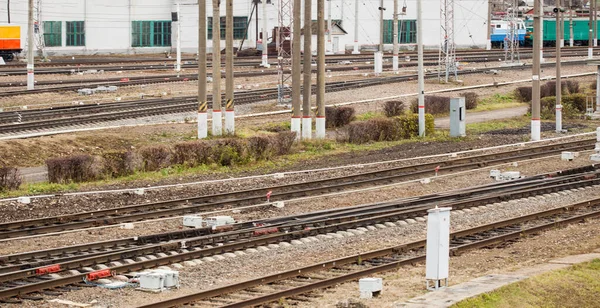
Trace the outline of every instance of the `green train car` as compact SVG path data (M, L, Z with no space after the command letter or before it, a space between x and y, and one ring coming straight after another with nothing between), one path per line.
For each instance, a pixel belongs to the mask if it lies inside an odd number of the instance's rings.
M588 46L589 18L573 18L573 37L575 46ZM556 46L556 19L545 18L543 21L543 47L552 47ZM527 20L526 22L527 33L525 37L524 44L527 47L531 47L533 42L533 20ZM569 20L567 18L564 22L564 35L565 45L568 45L570 38ZM600 25L596 28L600 31ZM600 36L596 37L600 39Z

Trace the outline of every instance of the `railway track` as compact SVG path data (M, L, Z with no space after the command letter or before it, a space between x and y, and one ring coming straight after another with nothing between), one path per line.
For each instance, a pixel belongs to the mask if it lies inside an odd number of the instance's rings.
M84 87L120 85L124 85L128 86L148 83L165 82L178 82L190 80L197 80L197 74L190 74L178 75L174 74L160 76L138 77L110 78L104 78L92 80L88 79L70 80L36 81L36 86L77 84L73 86L50 87L31 90L17 90L0 92L0 97L53 92L68 91L78 90ZM277 69L262 69L259 71L244 71L235 73L236 77L250 77L270 75L278 75ZM503 57L503 54L494 55L494 54L483 56L466 56L458 59L459 61L468 62L481 62L496 61L496 57ZM330 66L326 69L330 71L343 71L372 69L372 65L354 65L358 63L348 63L353 65ZM0 83L0 88L21 87L26 86L26 82L10 82ZM35 73L48 74L72 74L74 70L69 70L43 71ZM425 59L424 66L438 66L438 56ZM562 57L571 57L584 56L588 51L579 51L563 54ZM416 67L418 63L414 62L401 62L399 67ZM341 62L338 60L332 60L327 64L335 64ZM383 65L384 68L391 68L392 64L388 63ZM351 60L364 62L364 57ZM13 75L11 72L2 72L0 69L0 74ZM123 70L123 67L117 67L109 70ZM524 55L522 59L528 59L532 55ZM17 73L17 75L26 74L26 71ZM137 67L133 67L129 70L138 70ZM172 69L165 67L161 67L161 69ZM220 78L225 78L224 75ZM188 68L195 68L191 66Z
M547 174L531 177L518 181L487 185L440 194L401 199L396 201L334 209L298 215L251 221L229 226L226 230L192 229L118 240L87 244L5 256L0 257L0 282L37 276L36 268L59 263L62 269L87 266L162 252L173 248L172 242L185 243L185 247L200 247L205 248L209 245L222 245L251 239L258 236L279 234L278 240L271 235L270 241L284 241L297 236L287 233L334 225L340 228L357 227L363 222L373 223L375 215L382 221L406 219L425 215L425 210L436 205L451 204L455 207L486 205L494 202L511 200L534 195L573 188L576 181L580 187L594 184L597 176L597 168L587 167L566 171L552 178ZM87 264L81 263L81 259L86 259ZM246 241L245 246L251 245Z
M163 100L142 100L106 104L60 107L51 109L25 110L0 113L0 134L13 134L17 133L39 131L43 129L84 125L129 118L136 118L148 116L186 112L192 112L197 109L197 96L185 96ZM404 76L397 76L374 78L369 79L327 83L325 92L333 92L379 85L414 80L417 75L406 75ZM257 102L276 98L278 94L277 88L237 92L235 94L237 103L243 104ZM459 72L459 74L470 74L484 72L492 68L486 68ZM586 61L570 61L562 64L578 65ZM429 78L437 78L437 72L425 74ZM518 69L522 69L529 66L522 66ZM317 88L313 86L313 94ZM212 100L209 95L209 105ZM506 69L499 66L498 69ZM551 62L545 65L552 65ZM108 107L109 111L104 111ZM165 104L174 104L170 106Z
M143 63L159 63L156 65L144 65L139 67L151 67L151 69L172 69L176 59L160 58L146 58L142 57L134 58L82 58L78 57L75 59L55 59L51 62L40 62L35 64L36 68L36 74L43 72L43 69L50 68L56 69L61 66L65 67L64 73L69 73L73 70L102 69L101 65L113 65L115 70L121 70L122 65L118 66L114 64ZM458 59L479 55L487 55L495 57L504 57L505 51L501 50L465 49L456 51ZM372 61L373 53L366 53L361 55L345 54L326 56L326 63L335 63L338 61ZM260 56L254 57L236 57L235 62L245 66L256 66L261 64ZM0 69L0 75L8 73L18 69L25 71L25 63L7 63L2 71ZM587 47L564 47L562 53L571 53L576 52L582 55L587 55ZM424 51L424 57L437 61L438 57L437 52L431 51ZM415 51L403 51L400 55L401 59L407 56L414 58L418 55ZM520 48L521 56L529 55L531 48ZM197 61L196 58L183 58L182 62L184 66L188 63ZM552 54L556 49L550 48L544 51L546 55ZM385 54L383 59L392 59L392 54ZM210 55L208 55L209 64L210 66ZM195 63L192 68L197 67ZM275 55L271 55L273 60Z
M418 240L398 246L359 254L315 264L219 288L211 289L151 304L139 306L145 308L157 308L176 307L184 305L196 305L204 307L218 306L223 307L248 307L277 301L285 306L310 301L312 297L302 296L308 293L377 273L398 269L399 267L424 261L426 240ZM557 227L600 217L600 198L537 213L456 232L450 233L450 254L456 255L472 249L501 245Z
M322 213L318 211L311 221L296 221L283 226L277 234L262 233L260 227L244 231L254 235L251 239L226 233L215 235L228 243L215 247L206 245L216 243L204 237L186 239L183 247L180 242L160 244L160 248L146 246L136 249L138 254L155 254L157 258L139 259L135 262L122 262L126 265L115 264L109 269L117 273L125 273L172 263L188 260L264 245L355 228L359 228L375 224L426 215L426 210L434 206L435 201L429 199L429 203L418 205L400 202L394 210L389 203L384 203L377 207L370 206L362 209L361 215L357 215L356 209L343 209L347 213L330 218L322 218ZM48 267L4 274L0 275L0 298L7 302L20 302L13 296L19 296L23 299L38 299L42 297L31 293L54 294L80 288L86 273L80 274L71 272L70 276L52 279L45 276L47 269L58 268L62 271L77 269L88 266L106 263L112 260L122 260L129 257L134 257L134 248L109 254L88 257L56 264ZM504 194L505 198L498 199L492 196L474 197L469 190L447 195L447 200L439 205L451 205L456 209L473 207L509 199L513 197L523 197L600 184L599 178L590 176L589 171L576 175L564 175L563 179L559 177L550 179L545 185L538 179L501 184L496 189L489 187L497 195ZM579 209L600 205L600 199L593 202L557 209L540 214L535 217L548 217ZM467 232L456 237L460 238L467 236L472 236L489 227L479 227L475 233ZM494 228L509 226L506 222L494 225ZM365 260L370 260L372 255L367 253ZM521 222L528 221L529 217L521 218ZM384 207L391 209L384 212ZM429 198L440 196L425 196ZM175 253L167 253L175 250ZM249 304L243 301L243 305Z
M577 152L593 148L596 139L589 139L552 145L547 145L498 153L436 161L423 164L360 173L344 177L337 177L301 183L283 185L231 192L198 197L122 207L53 217L2 223L0 225L0 239L5 239L101 226L165 217L169 217L205 211L229 209L265 202L267 191L272 191L270 200L274 202L309 196L317 196L322 194L391 183L429 176L438 165L440 174L473 169L509 162L550 156L565 151Z

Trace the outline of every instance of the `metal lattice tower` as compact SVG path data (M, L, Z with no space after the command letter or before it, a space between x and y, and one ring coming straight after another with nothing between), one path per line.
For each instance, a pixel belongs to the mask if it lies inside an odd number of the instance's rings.
M34 13L35 35L34 39L38 54L39 57L46 58L45 49L45 44L43 30L42 12L41 8L42 8L41 0L36 0L34 3Z
M520 64L519 43L519 33L520 21L518 18L518 14L517 7L518 5L516 0L511 0L511 6L507 12L507 19L508 27L504 41L505 57L505 62L508 64Z
M445 78L445 82L448 82L450 75L454 75L456 81L457 79L457 71L454 36L454 0L442 0L440 13L441 35L439 55L439 63L438 78L441 80L443 73Z
M291 79L292 50L293 20L293 0L280 0L278 6L279 12L278 17L279 25L276 32L276 42L278 57L278 78L279 82L278 89L278 103L283 104L289 102L291 99L291 88L288 83Z

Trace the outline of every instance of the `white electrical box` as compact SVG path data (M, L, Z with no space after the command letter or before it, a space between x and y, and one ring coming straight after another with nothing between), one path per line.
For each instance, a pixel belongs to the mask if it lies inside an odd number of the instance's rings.
M183 225L187 227L199 228L206 227L214 227L231 224L235 224L235 220L230 216L217 216L204 218L200 216L196 215L189 215L183 217Z
M164 286L166 288L179 288L179 275L178 271L156 269L151 272L163 274L165 275Z
M380 294L383 288L382 278L363 278L359 280L359 284L360 298L367 299L372 298L375 294L375 296Z
M449 265L450 223L450 212L451 208L437 208L428 210L427 242L426 247L426 280L428 289L437 289L443 286L442 281L446 287L448 285ZM433 282L433 287L430 287L430 282Z
M508 181L517 179L521 178L520 173L519 171L509 171L501 173L500 178L502 180Z
M189 216L184 216L183 219L183 225L186 227L200 228L203 227L203 220L201 216L191 215Z
M496 169L492 169L491 171L490 169L490 177L496 179L500 176L501 172L501 171Z
M152 272L147 272L145 273L141 273L139 277L140 284L140 288L142 289L151 290L161 290L165 288L165 274Z
M575 157L573 152L566 152L566 151L561 153L561 160L567 161L571 161L574 160L574 156Z

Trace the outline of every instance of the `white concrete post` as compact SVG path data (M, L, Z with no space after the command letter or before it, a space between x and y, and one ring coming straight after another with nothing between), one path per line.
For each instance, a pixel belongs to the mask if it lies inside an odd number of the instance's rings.
M424 94L424 76L423 53L423 35L421 29L423 29L422 24L422 0L417 0L417 33L418 55L418 111L419 133L420 138L425 136L425 117Z
M181 70L181 34L180 5L181 4L177 3L177 29L176 54L177 52L176 59L176 71L178 75L178 77Z
M267 21L268 17L267 10L267 2L266 0L262 0L262 11L263 15L262 19L262 44L263 48L262 55L262 61L261 66L266 68L270 68L270 64L268 62L268 35L267 26L268 28Z
M359 46L358 42L359 16L359 0L355 0L355 16L354 43L354 49L352 53L353 54L360 54Z

